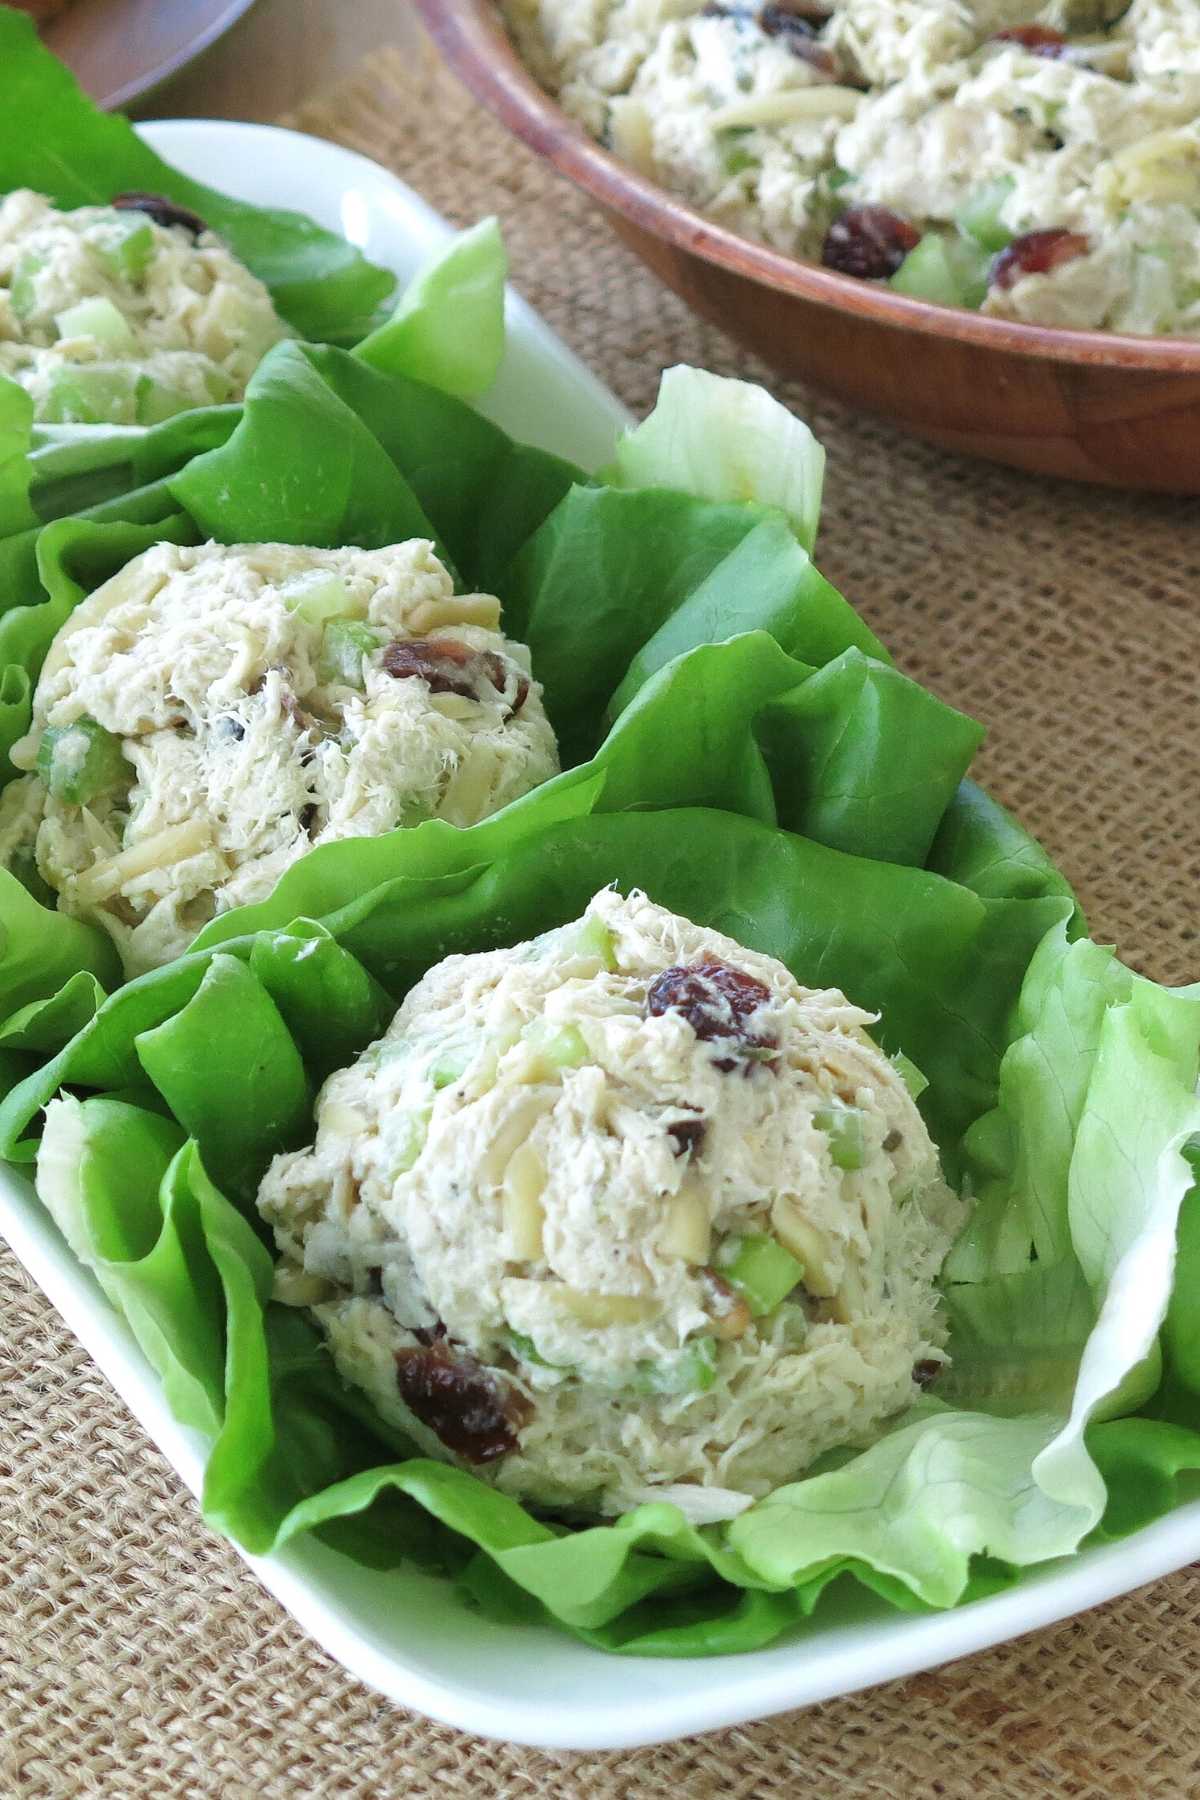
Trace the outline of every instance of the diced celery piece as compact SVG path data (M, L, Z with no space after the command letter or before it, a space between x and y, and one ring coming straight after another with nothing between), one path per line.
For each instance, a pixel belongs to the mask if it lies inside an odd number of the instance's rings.
M136 374L131 366L66 364L56 370L49 385L43 411L43 418L47 423L136 424Z
M839 216L852 204L853 195L846 190L852 189L857 178L853 173L838 167L820 173L814 185L814 199L824 208L824 215L831 219Z
M368 627L353 619L333 618L324 627L318 673L321 681L359 688L364 686L363 665L365 658L378 648L378 635Z
M559 1369L568 1368L573 1366L553 1363L542 1355L531 1337L510 1328L508 1332L509 1343L513 1352L519 1359L536 1366Z
M116 213L113 218L119 223L119 231L115 228L108 242L96 246L99 260L109 273L119 278L135 282L143 277L155 253L155 238L152 225L145 219L133 219L122 213Z
M946 239L949 262L958 282L962 305L974 310L981 307L988 291L993 256L973 238L963 236Z
M853 1171L861 1168L864 1160L864 1140L861 1110L838 1102L817 1112L814 1116L814 1123L829 1139L830 1155L835 1167L845 1171Z
M723 172L730 177L760 165L762 159L755 151L747 147L744 140L751 134L752 128L734 126L720 130L716 133Z
M1172 252L1168 249L1163 254L1140 247L1135 253L1131 279L1126 298L1129 319L1138 320L1158 320L1170 317L1176 305L1174 276L1172 266ZM1118 329L1129 329L1119 315L1113 320Z
M46 729L38 749L37 770L51 794L71 805L84 805L101 793L119 785L130 773L119 739L89 717L84 716L70 724Z
M754 1317L773 1311L801 1280L804 1272L803 1264L774 1238L765 1234L748 1234L727 1239L720 1249L718 1263L724 1278L741 1293Z
M988 251L995 252L1005 248L1012 240L1014 234L999 216L1015 184L1012 177L1002 177L982 185L971 193L955 216L955 221L961 231Z
M404 1117L400 1131L393 1136L390 1169L393 1175L406 1172L415 1165L425 1144L430 1114L428 1108L418 1108L408 1112Z
M92 297L80 301L56 315L56 323L61 339L89 337L115 353L129 351L133 345L133 334L128 323L115 305L106 297Z
M566 928L558 946L571 956L596 958L607 971L615 971L617 966L614 952L612 934L600 919L589 915L573 927Z
M536 1019L524 1028L520 1036L534 1047L542 1060L555 1069L579 1067L587 1060L587 1047L581 1032L573 1025L555 1026L542 1019Z
M322 625L334 618L349 616L353 610L349 593L342 578L331 570L314 568L293 576L281 585L279 591L286 607L310 625Z
M706 1391L714 1384L717 1358L717 1342L712 1336L693 1340L678 1353L657 1361L645 1360L638 1362L634 1390L642 1394L673 1394Z
M451 1085L463 1076L471 1062L477 1047L474 1043L455 1042L444 1045L436 1054L429 1066L429 1075L435 1089L440 1090Z
M138 377L136 392L137 423L147 426L157 424L192 408L195 404L194 400L179 391L148 376Z
M36 276L45 266L45 259L31 250L22 255L15 265L9 291L10 304L16 317L23 321L32 314L36 306Z
M958 283L946 252L946 240L931 231L926 234L908 254L890 279L890 284L896 291L933 303L950 306L961 305L961 298Z
M917 1099L931 1085L918 1066L902 1052L898 1051L892 1055L891 1060L913 1099Z
M936 304L974 308L981 306L987 291L990 256L975 240L965 237L945 237L932 232L926 234L907 256L889 282L895 290Z

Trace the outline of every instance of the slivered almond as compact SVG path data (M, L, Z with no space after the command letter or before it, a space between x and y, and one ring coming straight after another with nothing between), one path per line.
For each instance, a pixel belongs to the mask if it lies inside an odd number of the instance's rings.
M690 1264L705 1264L710 1256L711 1230L708 1208L701 1194L686 1186L667 1199L664 1223L658 1238L660 1248L669 1254L681 1257Z
M731 128L778 124L833 117L848 118L855 114L863 97L861 91L827 82L819 82L806 87L750 96L743 100L738 100L710 114L709 126L717 131Z
M518 1260L539 1260L543 1253L543 1227L545 1215L541 1200L546 1178L545 1164L537 1151L527 1142L518 1147L510 1159L502 1182L502 1215L511 1255Z
M481 1173L485 1181L496 1186L502 1186L514 1154L528 1139L536 1122L548 1108L551 1098L543 1095L526 1094L512 1108L489 1145L482 1161Z
M423 635L446 627L472 625L496 631L500 626L501 608L499 600L492 595L476 594L437 601L423 601L413 608L407 620L408 629L415 635Z
M564 1285L552 1290L554 1301L586 1328L604 1328L610 1326L643 1324L654 1318L661 1309L659 1303L650 1297L581 1291Z
M366 1134L370 1128L368 1117L359 1109L337 1101L329 1101L320 1109L319 1120L320 1128L344 1137L357 1137Z
M439 810L442 816L452 823L474 823L487 814L496 772L496 758L482 746L475 746L459 765L447 786Z
M311 1273L297 1266L281 1264L275 1268L272 1287L272 1298L282 1305L304 1307L318 1305L332 1297L337 1291L335 1285L325 1278Z
M207 848L210 842L208 828L203 820L193 819L180 825L169 827L80 874L73 882L73 899L84 904L97 903L109 898L131 882L156 870L165 870Z
M830 1298L837 1292L837 1283L833 1273L834 1259L832 1248L824 1234L802 1215L796 1203L789 1195L779 1195L773 1203L771 1213L772 1228L780 1241L803 1265L802 1285L816 1297Z

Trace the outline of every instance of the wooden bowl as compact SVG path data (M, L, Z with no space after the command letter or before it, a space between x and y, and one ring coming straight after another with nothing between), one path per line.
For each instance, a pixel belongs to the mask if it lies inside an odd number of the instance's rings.
M128 105L181 70L235 24L254 0L72 0L49 17L41 33L48 47L72 70L83 87L101 106L111 109Z
M450 66L502 123L598 201L621 237L682 297L781 372L804 379L942 446L1034 471L1131 488L1200 494L1200 342L1032 326L933 305L792 258L713 223L601 148L542 91L517 57L492 0L416 0L428 27Z

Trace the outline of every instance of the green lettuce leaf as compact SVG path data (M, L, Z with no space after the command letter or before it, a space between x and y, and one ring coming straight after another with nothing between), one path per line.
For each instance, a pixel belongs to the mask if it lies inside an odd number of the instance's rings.
M618 487L667 487L719 502L756 502L782 510L804 548L811 552L816 540L826 454L807 426L760 387L681 365L664 371L655 408L646 420L621 437L613 463L603 478Z
M1005 1419L955 1409L942 1411L899 1427L841 1469L781 1488L730 1524L728 1540L759 1576L783 1583L803 1583L833 1559L853 1558L903 1583L927 1606L953 1606L965 1592L971 1556L982 1552L1018 1568L1074 1550L1093 1521L1086 1509L1050 1498L1035 1478L1034 1467L1058 1429L1058 1420L1035 1413Z
M816 665L852 645L875 657L887 654L842 597L821 577L779 515L752 504L718 504L659 489L631 490L577 486L572 488L516 557L501 589L508 629L530 646L564 761L574 761L652 672L693 645L757 628L769 630L792 655Z
M33 400L22 386L6 377L0 375L0 537L23 531L37 523L37 516L29 497L32 474L29 462L33 425Z
M470 399L484 394L496 379L505 346L504 305L507 258L497 221L489 217L459 236L412 279L392 317L359 343L354 353L366 363L389 374L406 374L448 393Z
M412 537L437 536L399 468L374 436L323 381L300 345L288 343L274 347L253 375L241 421L226 444L191 461L168 482L174 498L195 523L200 535L228 543L271 541L325 546L348 543L373 548Z

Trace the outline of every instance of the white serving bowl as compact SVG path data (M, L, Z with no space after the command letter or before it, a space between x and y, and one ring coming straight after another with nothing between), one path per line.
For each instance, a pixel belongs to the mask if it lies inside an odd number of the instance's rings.
M579 1749L618 1748L655 1742L766 1716L925 1669L1071 1615L1190 1563L1200 1544L1200 1501L1116 1544L1086 1551L1029 1575L1015 1589L944 1614L902 1615L842 1582L821 1602L813 1621L766 1650L705 1660L664 1660L606 1655L553 1628L493 1624L463 1604L448 1583L405 1569L384 1578L309 1538L274 1556L245 1559L254 1573L329 1654L393 1701L465 1730L533 1745ZM301 207L405 278L452 230L400 181L359 155L294 133L262 126L187 121L147 124L143 133L154 148L186 172L247 200ZM156 1376L97 1284L73 1257L25 1178L0 1166L0 1232L193 1494L200 1491L207 1445L172 1420ZM606 459L626 412L515 294L508 303L509 350L486 411L513 433L593 469Z

